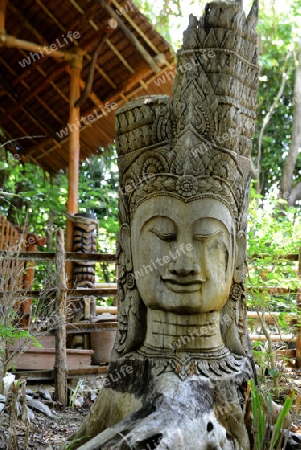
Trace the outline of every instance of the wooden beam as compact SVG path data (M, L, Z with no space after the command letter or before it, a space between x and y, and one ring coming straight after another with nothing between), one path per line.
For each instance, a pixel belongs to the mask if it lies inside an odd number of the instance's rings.
M6 0L0 0L0 34L5 34L5 22L6 4Z
M143 58L147 63L154 73L159 73L161 68L157 65L155 61L135 36L125 24L119 16L113 9L109 4L107 4L106 0L97 0L97 2L101 7L107 11L109 15L117 21L118 25L125 35L130 41Z
M74 106L75 102L80 98L80 87L82 63L82 57L80 54L74 58L71 64L70 98L70 111L69 120L70 126L74 130L70 132L69 145L69 159L68 182L68 189L67 212L72 215L76 214L78 211L78 179L80 150L80 108ZM73 250L73 222L67 220L66 237L66 251L69 252ZM73 280L73 263L68 263L66 266L66 270L68 282L68 286L72 288Z
M46 49L50 52L46 51L44 52L40 45L29 41L18 39L14 36L6 35L0 35L0 46L31 51L39 53L43 52L44 56L45 56L61 59L61 57L63 61L71 61L74 57L74 53L69 52L60 50L56 50Z

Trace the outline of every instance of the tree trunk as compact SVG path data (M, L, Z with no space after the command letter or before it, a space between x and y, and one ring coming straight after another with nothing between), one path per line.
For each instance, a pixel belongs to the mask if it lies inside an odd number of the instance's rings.
M169 448L175 450L205 450L219 448L225 450L243 449L250 450L249 432L249 424L245 424L245 411L243 407L244 399L241 394L246 388L247 379L251 377L249 359L241 357L235 361L241 366L226 377L217 376L210 378L198 374L197 367L195 374L182 379L174 373L166 371L158 375L149 361L126 358L116 363L111 363L108 376L105 382L105 387L100 393L87 418L78 431L67 444L69 449L92 450L125 450L131 448L136 450L162 448ZM83 444L87 439L91 440Z
M290 206L295 204L297 200L301 199L301 183L299 183L295 186L293 186L293 177L295 169L298 153L301 146L301 38L298 44L296 55L296 74L294 90L294 112L292 128L292 139L290 148L284 166L282 183L281 188L281 192L282 198L288 201L288 205Z

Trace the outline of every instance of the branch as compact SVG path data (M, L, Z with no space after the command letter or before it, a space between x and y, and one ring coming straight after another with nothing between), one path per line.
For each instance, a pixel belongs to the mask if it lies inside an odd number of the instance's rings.
M0 199L2 195L3 196L7 196L12 197L12 196L21 197L20 195L11 193L5 192L0 189Z
M296 186L292 188L290 193L287 199L288 203L289 206L293 206L296 202L296 201L301 199L301 182L299 182Z
M91 92L93 84L96 64L97 64L98 56L104 45L108 34L112 32L116 27L114 23L114 28L111 28L109 23L108 28L104 31L104 35L100 38L92 54L89 70L88 76L86 84L85 90L80 97L74 104L74 107L80 107L88 98ZM113 20L115 19L111 19L111 21Z
M299 98L301 91L301 38L298 45L298 49L296 57L296 70L294 90L294 110L292 128L292 133L291 144L285 161L281 186L282 195L284 199L291 197L290 201L292 206L294 204L293 199L292 191L297 188L296 194L298 195L298 190L297 186L292 189L293 177L294 172L299 149L301 145L301 128L300 124L301 118L301 101L300 103ZM294 201L296 201L296 197Z

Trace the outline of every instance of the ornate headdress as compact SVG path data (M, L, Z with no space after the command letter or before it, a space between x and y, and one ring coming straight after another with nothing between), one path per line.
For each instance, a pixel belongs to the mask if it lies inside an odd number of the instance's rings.
M189 26L184 34L183 45L178 54L178 64L173 86L173 98L161 95L137 98L116 112L116 140L121 188L132 214L140 203L151 196L168 194L179 197L186 201L204 197L214 198L226 205L235 220L237 230L245 228L246 215L250 177L250 164L251 140L254 130L255 112L258 80L256 18L257 20L257 3L254 4L247 19L239 2L224 4L221 9L219 1L207 5L203 16L199 21L191 15Z
M254 130L255 113L258 78L256 25L259 1L255 0L247 19L240 1L228 3L214 2L208 4L200 21L191 15L189 26L184 34L183 45L178 54L178 64L173 86L173 98L162 95L137 98L116 112L116 138L121 190L119 212L121 225L130 226L131 218L138 206L152 196L164 195L175 196L187 202L200 198L211 198L223 203L230 212L237 232L246 229L249 196L251 140ZM135 283L124 254L123 243L119 239L118 255L120 268L119 289L119 324L115 350L120 356L137 347L143 336L143 313ZM224 330L223 334L237 335L242 347L246 348L244 330L244 281L235 283L224 311L232 316L235 329Z

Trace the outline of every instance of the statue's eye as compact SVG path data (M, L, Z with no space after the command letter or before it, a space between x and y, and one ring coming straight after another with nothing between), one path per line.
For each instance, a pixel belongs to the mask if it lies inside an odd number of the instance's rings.
M220 231L217 231L217 232L210 234L194 234L194 239L195 239L202 242L207 242L211 240L211 239L220 235L222 236L224 234Z
M177 238L175 233L170 232L166 232L160 231L154 228L153 228L149 230L151 231L150 232L154 233L160 240L165 241L175 241Z

